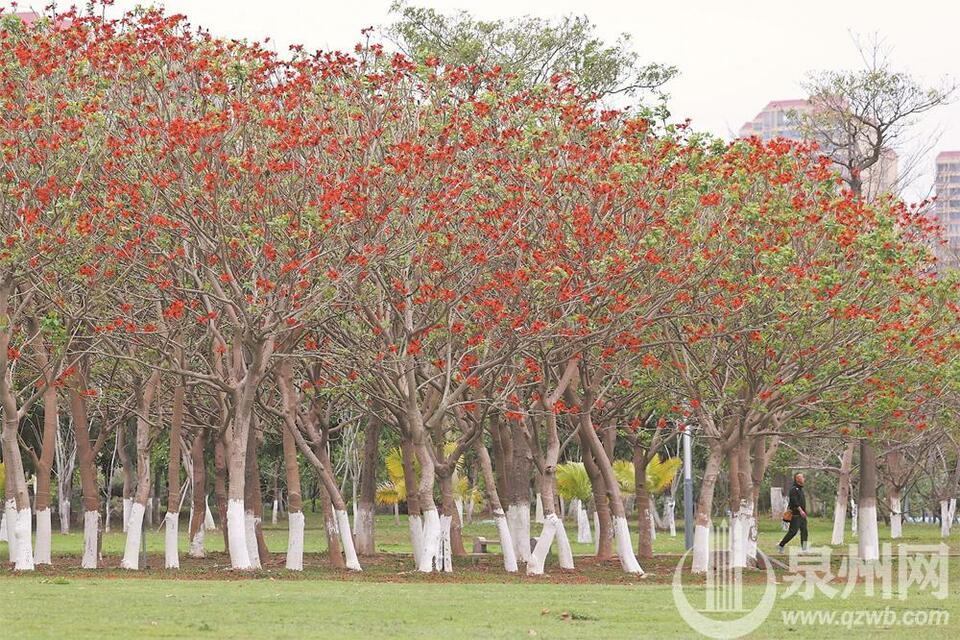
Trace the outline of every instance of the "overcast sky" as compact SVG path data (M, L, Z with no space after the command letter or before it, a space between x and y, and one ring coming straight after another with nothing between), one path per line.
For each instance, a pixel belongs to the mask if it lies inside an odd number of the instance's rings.
M808 70L855 67L860 61L850 33L867 35L879 33L892 48L896 65L935 85L945 78L960 79L960 4L949 0L804 0L800 2L769 0L578 1L568 0L421 0L416 3L442 10L466 9L485 19L529 14L548 17L572 13L587 15L597 26L601 35L612 40L620 32L629 33L643 59L676 65L681 74L668 85L672 112L679 118L691 117L695 127L728 137L756 115L769 100L804 97L800 84ZM350 49L360 38L360 28L389 24L389 0L165 0L154 3L188 15L192 23L209 28L214 34L261 40L269 36L279 51L291 44L302 44L310 48ZM924 117L919 130L924 137L942 131L937 150L960 149L960 101ZM916 196L930 188L934 150L924 164L929 168L909 195ZM146 2L116 0L116 12ZM20 0L21 11L32 0ZM48 2L34 0L37 9Z

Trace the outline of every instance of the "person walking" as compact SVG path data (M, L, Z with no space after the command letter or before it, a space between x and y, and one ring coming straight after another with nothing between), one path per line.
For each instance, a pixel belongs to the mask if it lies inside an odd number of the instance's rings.
M805 479L803 473L796 473L794 477L794 481L789 493L788 509L792 514L789 524L789 529L778 545L778 551L783 552L785 547L796 535L799 530L801 542L801 550L808 551L808 534L805 498L803 490Z

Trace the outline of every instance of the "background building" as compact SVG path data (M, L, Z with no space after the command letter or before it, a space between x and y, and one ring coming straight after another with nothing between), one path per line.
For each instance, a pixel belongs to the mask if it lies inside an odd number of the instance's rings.
M800 141L802 137L798 123L798 115L808 112L813 108L809 100L804 99L772 100L758 113L754 119L744 124L739 131L738 138L756 136L766 141L780 137ZM897 154L891 149L884 149L879 161L863 174L863 194L869 201L885 193L897 193L899 189L898 181L899 177Z
M770 101L757 115L753 120L746 123L741 127L738 136L742 138L756 136L764 140L769 140L779 137L800 140L801 136L796 124L796 119L793 114L811 110L809 100L801 99L786 100Z
M960 151L942 151L936 157L935 193L937 198L934 210L938 221L944 230L946 244L936 248L937 257L945 267L955 267L960 266Z

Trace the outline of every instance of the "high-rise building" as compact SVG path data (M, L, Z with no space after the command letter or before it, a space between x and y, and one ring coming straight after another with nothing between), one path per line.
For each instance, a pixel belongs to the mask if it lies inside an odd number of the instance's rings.
M743 137L757 136L766 141L780 137L800 141L802 137L797 117L813 109L812 103L805 99L790 99L769 102L757 115L753 120L746 123L741 127L738 136ZM871 200L884 193L896 191L898 179L898 156L892 149L884 149L878 162L863 173L863 196Z
M742 138L746 137L757 136L764 140L769 140L779 137L800 140L801 136L795 117L795 113L802 113L810 110L810 104L808 100L802 99L770 101L757 115L753 120L746 123L741 127L738 136Z
M936 174L935 181L936 203L934 209L939 224L944 228L945 244L936 247L935 252L943 267L960 267L960 151L942 151L936 157Z

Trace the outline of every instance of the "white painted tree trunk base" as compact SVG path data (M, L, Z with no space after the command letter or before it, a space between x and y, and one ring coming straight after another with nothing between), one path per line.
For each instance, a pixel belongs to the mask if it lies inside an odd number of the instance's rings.
M634 553L628 523L625 517L615 515L613 519L615 544L623 571L630 574L643 575L643 571Z
M440 545L440 551L437 556L441 563L440 569L445 572L449 573L453 573L451 538L451 534L452 516L444 515L440 517L440 528L441 532Z
M599 551L601 531L599 516L598 512L594 510L593 517L593 522L595 535L594 538L594 553L598 553Z
M846 514L846 506L844 502L838 499L835 503L833 526L831 538L831 545L842 545L844 542L844 537Z
M694 532L694 538L692 568L692 573L705 573L709 567L709 556L710 528L709 523L706 525L696 524Z
M358 509L354 516L354 533L357 541L369 542L372 547L374 539L374 509L368 506L358 506Z
M573 570L575 568L573 554L567 533L562 519L558 518L557 522L556 537L558 548L558 561L561 569Z
M536 545L531 553L530 561L527 564L526 571L527 575L543 575L545 562L557 532L557 528L556 524L559 520L553 513L546 517L543 525Z
M59 526L61 534L65 535L70 533L71 500L67 499L58 498Z
M133 502L134 502L132 498L124 498L122 504L123 513L122 516L123 532L127 532L129 520L132 508Z
M408 515L408 526L410 534L415 566L419 567L424 551L423 528L423 519L421 515Z
M98 510L93 511L85 511L83 519L84 525L84 537L83 554L81 562L81 568L86 569L97 569L99 560L98 553L98 543L100 514Z
M34 554L34 564L52 565L51 553L52 537L51 513L49 508L37 511L36 516L36 534Z
M511 533L505 515L501 509L494 512L494 518L501 544L504 564L504 569L508 572L513 573L518 571L518 565L516 557L514 545L511 537Z
M896 496L889 496L890 520L890 533L891 539L897 539L902 537L902 505L900 497Z
M351 531L349 516L345 510L335 511L346 568L352 571L362 571L355 548Z
M123 558L121 561L121 568L132 570L139 570L139 557L141 542L142 527L145 510L145 506L138 502L134 502L129 511L128 518L125 518L126 540Z
M227 514L228 529L227 527L229 553L231 561L231 567L236 570L251 570L252 566L247 548L244 503L242 499L231 499L228 501Z
M205 549L205 535L204 526L201 525L191 541L189 547L188 556L194 558L206 558Z
M178 539L179 513L166 512L164 520L165 532L164 543L165 541L165 569L179 569Z
M540 493L537 492L535 502L535 522L538 524L543 524L545 520L542 498Z
M940 500L941 526L941 537L948 538L951 532L953 521L956 511L956 499L952 499L948 500Z
M16 502L12 499L6 499L4 505L4 510L0 527L2 530L2 540L7 542L10 562L14 562L17 555L16 550L16 536L15 532L16 516Z
M518 562L528 563L531 555L530 540L530 506L528 502L521 502L509 506L506 515Z
M759 530L756 515L751 517L749 524L749 533L746 541L747 547L747 562L748 566L757 567L758 538Z
M216 525L211 511L209 507L209 497L205 497L205 508L204 527L207 531L211 531L216 530Z
M422 515L423 521L423 547L421 556L418 565L418 571L426 573L431 573L437 568L439 563L440 541L441 536L439 516L435 508L424 511Z
M262 568L257 541L256 534L257 519L252 510L246 510L244 515L245 541L248 556L251 568L256 569Z
M877 517L876 507L871 505L866 507L861 505L859 509L859 536L858 547L859 557L861 561L870 562L879 560L879 543Z
M776 521L782 519L782 514L786 509L782 487L777 486L770 488L771 514L771 518Z
M288 512L288 545L285 565L286 569L294 571L303 571L303 553L304 539L305 517L302 512Z
M571 502L571 508L576 515L577 523L577 542L583 544L588 544L593 542L589 520L587 512L578 498Z
M17 510L15 524L16 553L15 571L33 571L35 567L32 543L32 514L30 506Z
M676 504L674 498L667 498L665 502L665 512L664 517L667 523L669 530L669 535L675 538L677 534L676 527L675 508Z
M732 516L733 524L731 531L731 568L747 568L748 546L748 540L750 536L750 523L753 516L752 507L748 500L741 500L738 511Z
M531 560L527 564L527 575L543 575L545 562L552 544L556 539L559 564L562 569L574 569L572 550L569 543L562 520L554 513L545 516L543 526L537 543L531 554Z
M277 499L274 499L272 505L271 521L273 525L278 524L278 515L279 503Z

